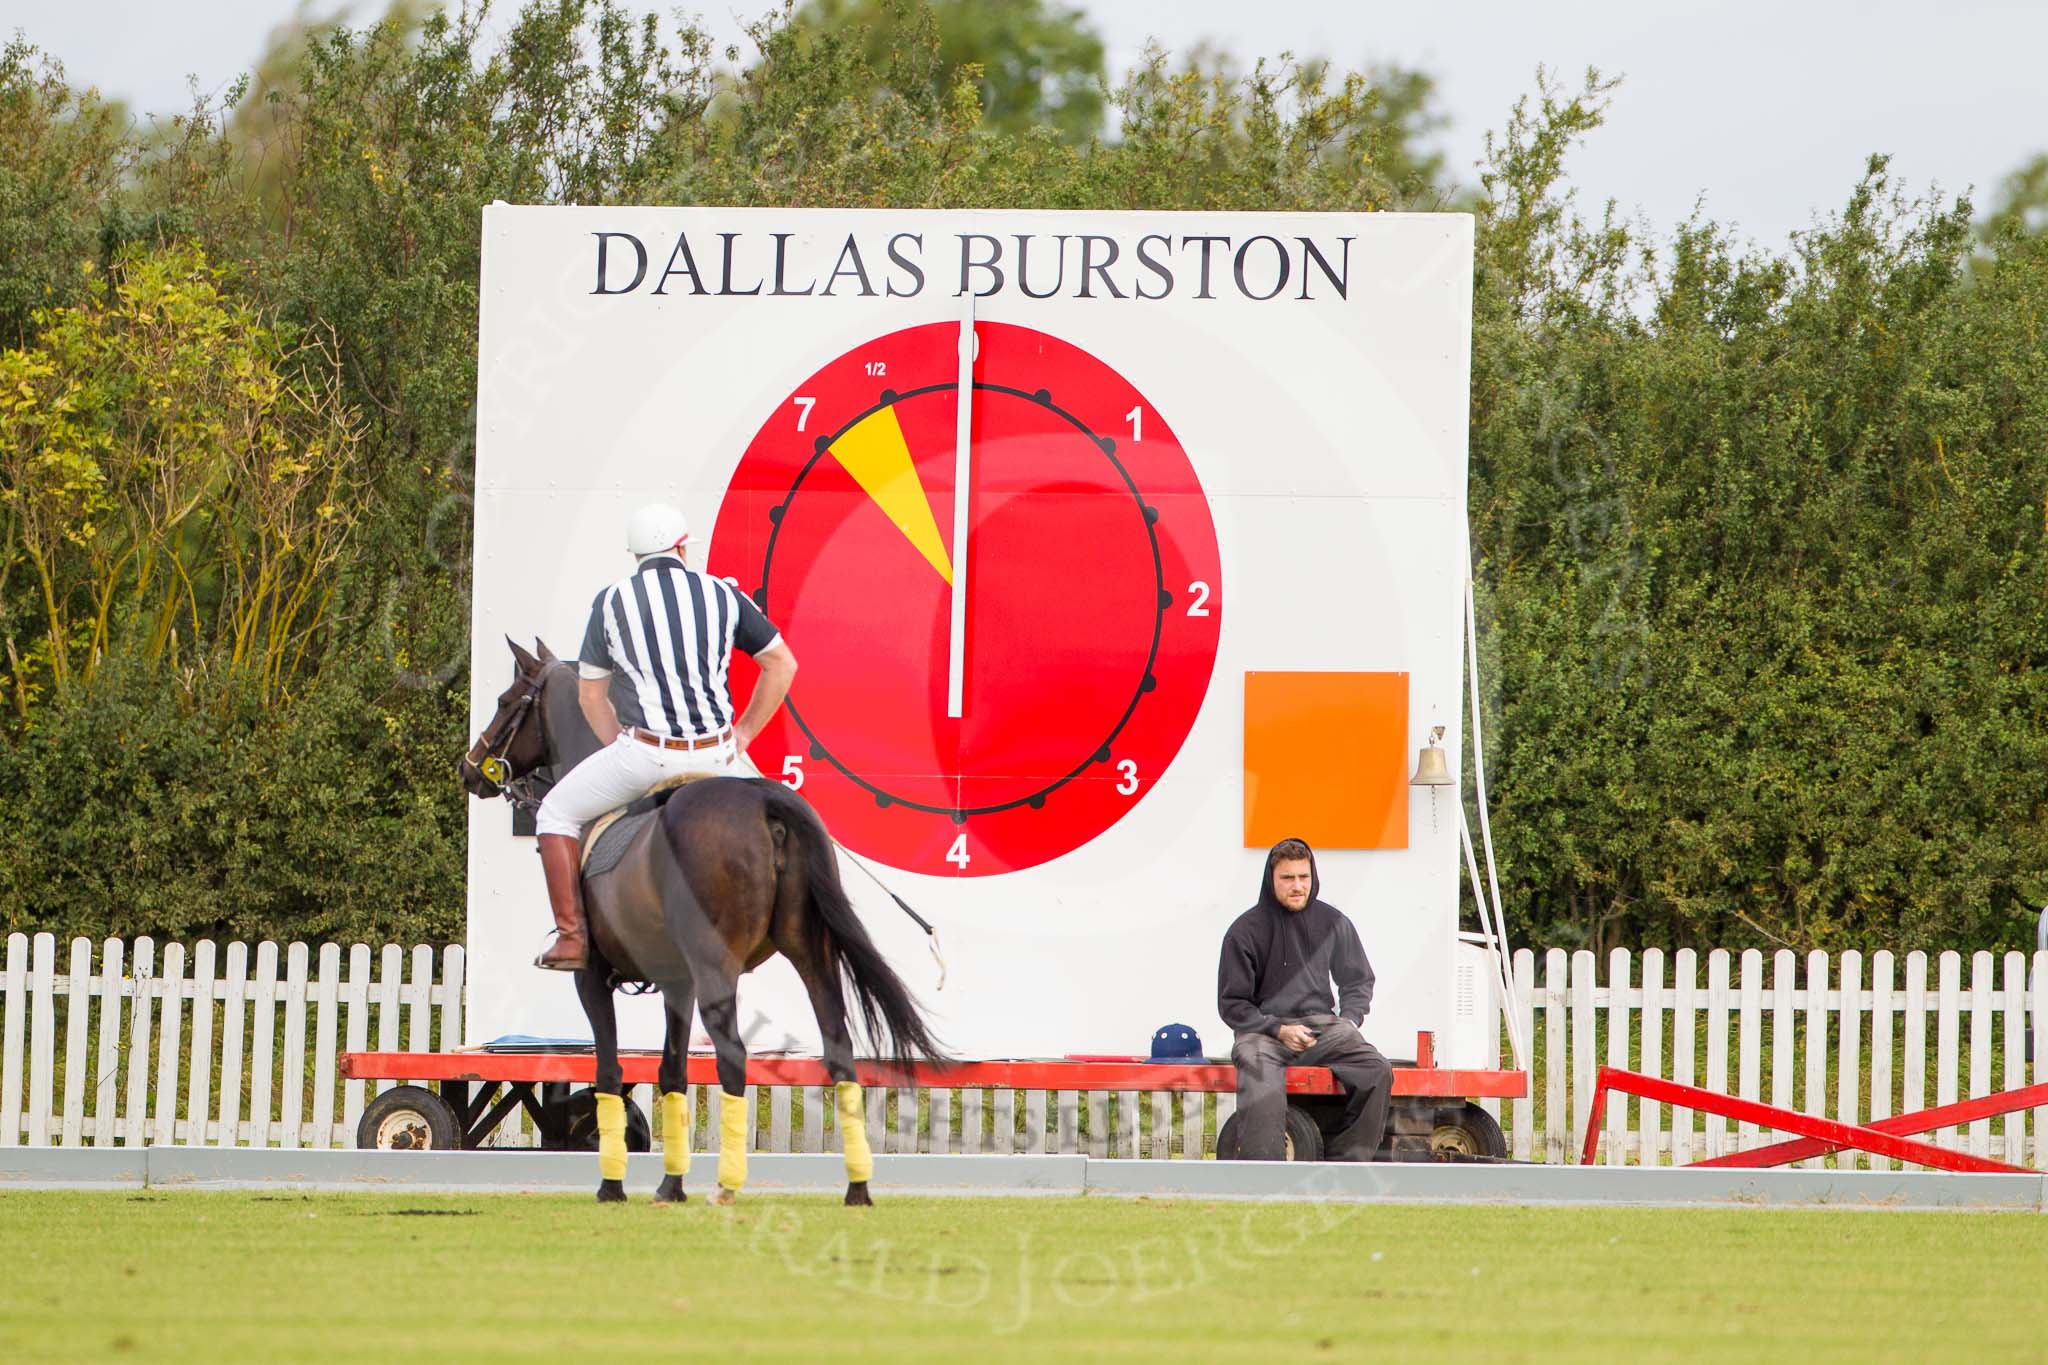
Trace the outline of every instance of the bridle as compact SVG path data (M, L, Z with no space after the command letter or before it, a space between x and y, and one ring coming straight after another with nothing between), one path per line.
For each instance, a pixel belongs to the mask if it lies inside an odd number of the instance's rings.
M541 799L530 790L534 769L524 773L513 773L506 755L523 730L529 713L535 712L542 693L542 677L548 665L544 664L534 675L515 674L515 684L523 689L509 707L501 710L462 759L459 768L474 772L483 784L492 788L520 810L537 809ZM543 748L547 747L545 709L539 709Z

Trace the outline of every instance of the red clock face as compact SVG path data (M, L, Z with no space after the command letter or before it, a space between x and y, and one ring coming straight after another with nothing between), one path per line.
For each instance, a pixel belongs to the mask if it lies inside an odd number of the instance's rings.
M749 749L756 766L802 790L846 847L898 868L933 874L992 875L1038 865L1089 843L1128 813L1166 773L1200 709L1212 674L1224 605L1217 542L1205 495L1169 424L1128 381L1097 358L1044 332L980 322L972 376L964 525L956 525L960 326L939 322L878 337L824 366L771 413L739 463L717 518L709 568L754 596L794 650L800 669L787 704ZM735 659L735 695L745 698L754 670Z

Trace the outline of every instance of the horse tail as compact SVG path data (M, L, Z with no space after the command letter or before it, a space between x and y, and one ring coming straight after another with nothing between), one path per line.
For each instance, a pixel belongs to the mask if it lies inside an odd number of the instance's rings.
M826 988L845 1014L845 987L850 987L867 1038L881 1059L901 1063L922 1060L937 1064L951 1062L905 983L877 948L853 908L841 882L833 841L812 806L783 784L764 780L760 784L768 814L787 828L793 857L802 858L808 897L805 932L813 961L825 974Z

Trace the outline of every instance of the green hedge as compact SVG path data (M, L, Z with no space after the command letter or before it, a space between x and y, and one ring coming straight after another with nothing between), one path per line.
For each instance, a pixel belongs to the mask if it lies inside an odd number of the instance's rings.
M1542 945L2024 946L2048 886L2043 669L2048 667L2048 247L2009 212L1994 233L1973 228L1969 205L1905 201L1879 161L1824 224L1782 249L1739 246L1706 220L1666 235L1577 210L1559 183L1570 148L1601 120L1608 86L1541 87L1495 137L1475 195L1418 182L1428 83L1288 65L1237 73L1154 61L1111 94L1114 140L984 124L971 69L948 67L935 16L904 5L891 40L777 19L759 28L760 57L730 71L694 29L671 36L608 4L535 0L495 53L458 20L310 34L226 106L125 136L17 43L0 59L0 241L38 244L0 256L0 345L33 345L36 307L89 306L124 251L195 242L234 295L339 351L341 396L362 423L351 483L359 518L321 625L293 675L256 686L202 639L149 669L117 619L89 684L53 686L31 648L44 605L16 553L12 504L0 505L0 614L9 720L0 730L0 915L9 929L442 941L462 934L464 805L452 766L463 746L479 218L491 202L1367 210L1461 205L1477 213L1470 488L1496 831L1516 939Z
M1681 233L1664 272L1629 295L1601 295L1628 267L1577 250L1594 303L1546 293L1536 314L1487 319L1475 351L1473 528L1480 555L1500 832L1510 895L1536 943L2001 947L2030 946L2032 917L2048 894L2048 501L2048 246L2009 236L1980 251L1964 207L1901 203L1879 161L1833 223L1802 238L1788 257L1741 254L1708 225Z
M0 928L94 936L151 934L162 940L218 936L353 942L444 942L463 938L464 808L455 798L451 719L462 699L424 689L375 690L389 677L387 660L336 661L283 717L267 714L250 698L212 692L204 705L191 704L176 685L125 666L106 669L90 696L55 702L20 741L0 747L0 789L8 793L8 818L0 824Z

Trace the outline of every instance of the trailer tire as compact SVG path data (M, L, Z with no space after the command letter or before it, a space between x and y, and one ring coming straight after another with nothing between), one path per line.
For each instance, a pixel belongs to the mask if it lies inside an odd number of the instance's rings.
M1284 1161L1321 1161L1324 1155L1323 1137L1319 1126L1311 1113L1291 1103L1284 1111L1283 1135L1285 1147ZM1218 1160L1244 1160L1241 1149L1243 1131L1242 1114L1234 1112L1217 1132L1216 1149Z
M1438 1110L1429 1141L1431 1157L1440 1161L1470 1158L1499 1160L1508 1156L1507 1142L1497 1121L1476 1103L1467 1102L1459 1106Z
M374 1098L365 1108L358 1125L356 1138L358 1149L403 1151L456 1150L462 1146L462 1130L452 1107L436 1093L422 1086L401 1085Z
M596 1121L596 1099L598 1092L591 1086L571 1093L562 1103L557 1118L556 1131L562 1134L559 1150L595 1152L600 1147ZM638 1104L629 1102L624 1105L626 1120L625 1141L629 1152L645 1153L651 1150L651 1125Z

